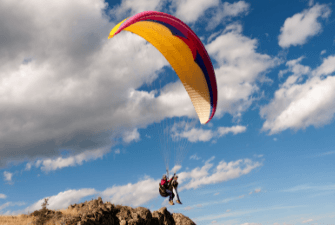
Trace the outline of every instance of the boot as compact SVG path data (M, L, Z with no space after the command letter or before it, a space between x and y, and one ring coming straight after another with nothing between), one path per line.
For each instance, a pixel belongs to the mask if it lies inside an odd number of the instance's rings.
M180 204L182 204L179 200L175 201Z
M171 205L174 205L173 200L169 201L170 206Z

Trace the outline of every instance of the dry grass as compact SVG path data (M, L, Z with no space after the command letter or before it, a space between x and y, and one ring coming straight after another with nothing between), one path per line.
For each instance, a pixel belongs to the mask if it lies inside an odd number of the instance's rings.
M78 211L77 209L60 209L62 210L57 210L59 211L65 216L77 216L79 212Z
M33 216L24 215L22 214L23 215L13 216L0 216L0 225L34 225L37 218ZM78 215L78 211L75 209L62 209L57 211L60 211L63 215L64 217L73 216L74 216ZM46 224L49 225L62 225L62 219L61 219L57 221L52 220L47 222Z
M20 215L18 216L0 216L0 225L33 225L34 219L35 219L34 217L30 217L26 215Z

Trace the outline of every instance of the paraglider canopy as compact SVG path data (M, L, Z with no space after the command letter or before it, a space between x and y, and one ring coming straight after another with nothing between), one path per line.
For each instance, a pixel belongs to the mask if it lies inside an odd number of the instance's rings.
M110 33L109 38L112 38L123 30L131 32L140 36L146 40L159 50L168 61L179 77L189 95L201 123L202 124L208 123L213 117L216 111L217 99L217 87L215 75L213 67L207 52L200 40L197 36L187 25L177 18L165 13L153 11L144 11L122 21L113 28Z

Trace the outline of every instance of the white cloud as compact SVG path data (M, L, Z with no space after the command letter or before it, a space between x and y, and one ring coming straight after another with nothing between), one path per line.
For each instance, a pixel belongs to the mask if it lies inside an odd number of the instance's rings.
M175 123L171 129L172 137L177 140L181 138L185 138L189 140L187 141L194 142L207 142L213 139L219 138L229 133L233 133L235 135L239 133L242 133L246 131L246 127L244 126L239 126L239 125L231 127L218 127L217 130L210 130L199 128L195 128L191 126L180 126L184 124L183 122L181 123ZM198 159L193 156L192 155L190 159ZM181 129L179 128L182 127Z
M120 5L117 6L113 8L110 12L111 16L115 16L120 21L130 15L131 16L136 14L137 13L145 11L152 11L150 10L159 11L162 7L162 3L164 3L164 1L158 0L122 0Z
M198 154L193 154L195 155L190 156L190 160L191 159L197 160L202 159L196 155Z
M3 173L5 181L9 182L7 183L12 183L12 179L13 173L7 172L9 171L4 171L4 173Z
M214 136L214 135L213 131L209 130L205 130L200 128L201 129L192 128L191 130L185 131L179 135L183 138L187 138L190 142L200 142L198 141L206 142L211 140Z
M257 188L259 189L255 189L254 191L249 192L249 196L250 195L254 193L258 193L261 192L261 188Z
M68 207L70 205L76 203L78 203L82 198L95 195L98 193L95 189L82 189L78 190L69 190L62 192L61 192L56 195L48 197L44 197L49 199L48 202L48 208L54 210L64 209ZM26 208L21 212L25 213L30 212L41 209L41 206L44 201L44 198L38 201L32 205Z
M314 220L312 219L308 219L303 221L302 222L302 223L306 223L311 222Z
M102 158L102 157L111 150L105 148L104 149L90 150L80 153L76 155L67 157L68 158L59 157L55 159L48 159L38 160L38 162L36 162L36 167L37 167L41 166L41 170L45 172L47 172L72 166L82 165L83 162L85 162L98 159L98 158Z
M8 202L6 203L5 203L1 205L0 206L0 212L4 209L9 207L16 206L21 206L26 204L22 202Z
M335 151L329 151L327 152L316 154L310 157L321 157L330 155L335 154Z
M335 55L332 55L324 59L322 64L314 71L313 70L313 75L318 76L329 75L335 72Z
M4 199L8 197L4 194L0 194L0 199Z
M222 90L218 92L218 107L216 112L216 116L219 117L225 113L229 113L238 118L240 117L242 112L248 109L249 107L255 99L254 95L259 91L258 80L262 83L270 81L264 74L271 68L277 65L280 61L276 58L271 58L269 55L257 53L256 50L258 44L256 39L251 39L241 34L242 30L242 25L234 23L228 26L224 32L213 40L210 44L206 45L208 52L215 60L218 64L218 66L215 70L217 81L218 90Z
M302 58L295 60L291 60L285 64L289 67L286 71L294 74L289 76L286 80L275 93L274 98L269 104L261 108L260 115L266 119L261 130L265 131L269 130L269 134L273 134L278 133L287 129L292 129L296 130L305 128L312 125L318 127L330 122L334 116L335 110L335 77L330 75L335 72L335 56L329 56L328 58L324 59L322 64L314 70L300 64Z
M242 133L246 131L246 127L244 126L235 126L231 127L220 127L218 128L218 132L220 137L225 135L229 133L233 133L235 135L239 133Z
M304 185L300 185L287 189L281 191L286 192L299 192L311 190L312 191L322 191L322 192L331 190L335 190L335 185L329 185L317 186L313 186L305 184Z
M120 154L120 149L117 149L113 152L116 154Z
M125 185L115 185L102 191L98 191L94 189L67 190L56 195L45 198L49 198L49 208L54 210L66 208L71 204L78 203L83 198L94 195L95 196L101 196L103 200L113 202L113 204L120 204L133 206L135 207L146 203L159 196L158 189L158 185L160 179L155 180L146 175L143 179L135 183L129 183ZM215 158L213 157L204 163L206 164L201 168L196 168L189 172L182 172L178 173L178 177L179 183L185 185L178 191L181 191L186 188L197 188L201 186L217 183L237 178L250 172L255 168L262 165L258 162L254 162L248 159L234 161L227 163L222 161L211 171L213 164L209 163ZM22 210L15 212L17 214L31 212L40 209L43 202L44 202L44 197L32 205ZM230 199L221 200L220 203L228 202L235 199L234 198ZM177 166L170 171L178 171L182 166ZM204 206L204 204L198 204L191 208Z
M172 0L173 7L177 9L176 10L175 15L180 19L186 23L194 22L197 21L200 16L202 16L207 9L218 6L220 2L219 0Z
M320 54L321 55L325 54L326 52L326 50L322 50Z
M218 183L237 178L243 175L250 173L254 169L263 165L259 162L254 162L249 159L241 159L236 161L232 161L228 163L224 161L219 162L219 164L210 172L213 166L213 163L209 163L215 158L213 157L206 161L204 166L200 168L198 167L189 172L183 172L179 173L179 182L184 183L188 180L187 184L182 186L180 190L193 188L194 189L198 188L204 185L213 184Z
M250 4L244 1L239 1L237 2L231 3L227 2L221 3L216 7L213 10L212 15L213 15L209 22L207 29L212 29L216 28L219 24L222 24L225 20L229 20L230 18L245 15L249 12Z
M258 193L262 190L259 188L254 190L255 193Z
M309 0L308 6L311 7L313 4L314 6L314 0Z
M111 146L124 130L131 130L137 126L145 126L149 123L156 122L165 117L167 111L171 116L171 111L160 105L159 113L151 111L149 107L160 102L152 93L135 90L146 83L150 83L157 78L157 73L163 66L168 65L167 61L152 45L146 44L145 40L127 32L121 33L111 40L107 40L108 34L114 23L109 22L109 18L103 13L107 3L101 0L92 0L56 1L46 5L42 5L36 0L25 2L13 0L0 2L0 21L11 21L10 27L7 23L0 23L1 36L0 77L0 121L2 125L0 129L0 141L4 147L0 147L0 164L4 165L7 159L23 160L27 158L33 159L37 157L54 157L57 153L56 149L70 149L77 153L90 149Z
M189 211L193 209L193 207L188 206L184 208L185 211Z
M134 131L126 131L123 135L123 141L127 143L129 143L133 141L137 142L138 141L140 140L140 135L137 129L132 130Z
M30 171L30 170L32 166L32 164L31 163L27 163L25 169L25 171Z
M243 225L263 225L260 223L242 223L244 224L240 224Z
M195 219L199 222L200 221L207 221L205 220L211 221L214 219L226 218L233 217L240 217L240 218L244 215L248 214L252 214L258 212L273 210L284 209L290 209L300 207L304 207L306 206L302 206L298 205L299 206L277 206L262 208L257 208L253 207L252 209L246 210L237 211L220 213L221 214L213 214L200 217L193 219L195 220ZM262 225L258 223L257 225ZM255 224L256 223L251 223L251 224Z
M171 170L170 169L171 173L176 173L183 167L180 165L175 165Z
M135 206L135 207L143 204L155 198L159 195L158 190L158 186L159 180L155 180L151 178L146 178L146 179L138 182L134 184L130 183L126 185L120 186L114 186L105 190L101 193L104 198L107 199L115 204L119 204Z
M224 2L224 3L218 0L172 0L172 8L175 9L175 15L179 18L186 23L193 23L199 20L204 15L207 10L211 9L209 23L206 29L214 29L218 25L226 20L228 20L233 17L247 14L250 5L244 1L240 1L232 3Z
M278 38L279 40L279 45L284 48L292 46L302 45L306 43L308 38L316 35L322 31L322 26L318 19L320 18L324 19L329 17L331 10L327 5L322 5L316 4L311 8L304 11L296 14L291 17L286 19L283 26L280 28L281 33Z

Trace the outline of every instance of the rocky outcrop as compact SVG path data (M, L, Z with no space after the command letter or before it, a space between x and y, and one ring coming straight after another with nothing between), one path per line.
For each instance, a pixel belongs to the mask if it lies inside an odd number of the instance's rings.
M116 205L112 204L109 202L104 203L100 197L98 199L78 204L70 205L67 210L63 211L63 213L57 212L52 212L48 211L47 215L57 215L57 217L49 218L47 220L54 223L60 222L65 224L78 225L93 225L97 224L102 225L196 225L193 221L187 217L179 213L175 213L171 214L165 207L151 213L149 209L142 207L133 208L128 206ZM37 211L36 211L30 215L45 215Z

